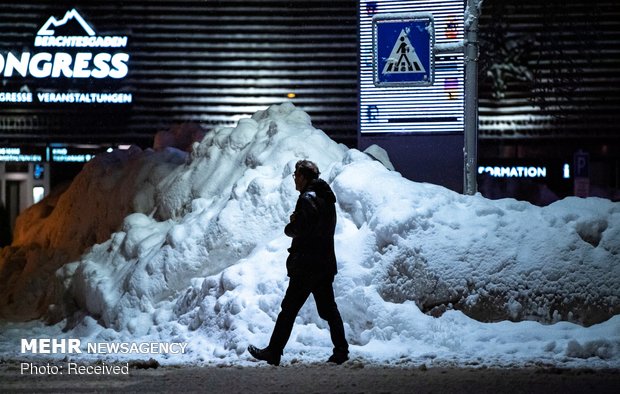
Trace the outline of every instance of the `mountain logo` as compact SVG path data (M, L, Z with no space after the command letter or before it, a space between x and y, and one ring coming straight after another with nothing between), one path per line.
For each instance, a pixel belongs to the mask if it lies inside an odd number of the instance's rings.
M55 29L67 25L67 23L73 20L77 21L89 37L90 36L94 36L96 33L90 26L82 17L75 8L74 8L67 12L61 20L57 20L54 16L51 16L40 29L37 34L39 36L51 36L55 35Z
M95 31L86 21L74 7L65 13L64 17L59 20L54 16L51 16L42 26L38 31L35 37L35 47L60 47L119 48L126 47L127 43L127 36L100 36Z
M40 28L34 38L35 52L25 51L21 53L9 52L5 56L0 53L0 74L5 78L11 78L16 74L22 77L47 78L74 78L84 79L88 78L101 79L105 78L120 79L128 75L130 54L123 49L127 47L128 37L119 35L98 35L74 7L67 12L59 21L55 16L51 16Z

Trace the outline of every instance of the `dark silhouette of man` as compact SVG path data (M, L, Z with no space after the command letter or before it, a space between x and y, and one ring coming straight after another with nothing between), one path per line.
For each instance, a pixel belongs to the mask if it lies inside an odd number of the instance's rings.
M301 160L296 163L296 169L293 175L296 188L300 193L295 209L285 229L285 234L293 238L286 264L290 281L269 344L266 348L259 349L252 345L247 348L250 354L257 359L266 361L272 365L279 365L283 350L290 336L296 316L310 294L313 294L320 317L328 322L332 341L334 346L332 356L329 357L328 362L340 364L348 360L348 344L345 337L343 323L335 301L332 284L337 271L337 266L334 248L334 235L336 223L335 196L327 183L318 177L320 173L315 163L307 160Z

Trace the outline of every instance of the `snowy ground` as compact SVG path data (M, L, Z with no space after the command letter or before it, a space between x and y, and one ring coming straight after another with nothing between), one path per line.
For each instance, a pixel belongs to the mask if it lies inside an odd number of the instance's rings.
M232 128L219 128L191 147L189 154L179 149L117 151L94 159L64 193L43 201L20 217L13 246L0 251L0 314L5 320L0 331L0 351L3 358L20 358L20 338L80 338L83 342L187 342L185 355L86 354L71 356L82 360L153 358L164 364L193 363L248 365L253 362L246 349L249 344L266 345L287 285L284 263L290 240L282 232L298 196L291 177L296 160L307 158L316 161L339 199L336 243L339 271L334 286L354 361L381 365L488 366L512 367L550 365L566 367L620 368L620 204L601 199L568 198L543 208L511 199L492 201L479 196L463 196L438 186L410 182L363 153L337 144L311 125L308 115L288 103L261 111ZM282 363L323 361L332 352L328 331L311 300L302 308Z

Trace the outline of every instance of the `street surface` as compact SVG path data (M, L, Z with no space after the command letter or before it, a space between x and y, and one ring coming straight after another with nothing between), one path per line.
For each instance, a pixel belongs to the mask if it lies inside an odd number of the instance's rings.
M359 362L349 362L341 366L318 364L290 364L274 368L263 363L248 367L222 366L170 366L154 368L137 368L132 364L127 375L121 375L105 374L77 374L35 375L21 372L22 365L18 362L0 362L0 392L55 392L59 393L82 392L193 392L231 394L238 393L443 393L620 393L620 370L610 370L539 368L515 369L472 368L446 368L365 366ZM83 365L82 372L96 370Z

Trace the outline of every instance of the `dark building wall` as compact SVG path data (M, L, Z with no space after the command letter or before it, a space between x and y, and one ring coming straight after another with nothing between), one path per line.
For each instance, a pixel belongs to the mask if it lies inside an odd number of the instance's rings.
M479 161L483 163L525 163L549 165L555 174L562 175L561 167L566 163L572 165L574 154L581 150L590 154L590 178L593 194L617 199L620 183L620 3L613 0L550 0L546 1L526 0L491 0L483 3L480 25L481 50L479 84L480 125L479 136ZM573 194L573 182L554 177L543 181L559 197ZM523 193L518 183L529 189L532 183L521 180L501 180L506 191L499 196L514 196Z
M481 51L480 98L480 135L483 139L499 137L508 138L552 138L556 137L618 138L620 133L616 124L620 102L620 3L612 0L559 0L537 1L494 0L484 2L480 24Z
M35 105L13 104L0 109L0 141L29 141L33 138L84 142L111 141L128 142L141 141L148 146L154 132L175 123L198 122L206 126L229 125L269 105L289 100L310 114L316 127L323 129L334 138L353 145L357 128L356 1L211 0L207 1L122 1L64 2L38 1L4 2L0 10L0 52L34 50L33 43L37 31L50 16L60 18L74 6L99 34L128 35L129 73L122 81L115 81L118 90L134 92L132 105L99 106L71 105ZM26 85L33 87L42 82L35 79L3 78L3 85L19 89ZM59 78L58 84L68 89L72 84Z
M129 36L130 72L118 87L133 92L133 103L129 106L31 105L1 105L0 109L0 142L7 144L41 142L137 142L149 146L154 132L180 122L197 122L209 127L234 124L237 120L271 104L289 100L310 114L315 125L337 140L356 147L357 115L357 1L277 0L149 1L5 1L0 8L0 52L32 50L35 33L50 16L60 17L75 6L100 34L121 34ZM582 148L591 154L593 182L605 188L620 188L620 164L620 2L613 0L491 0L483 2L480 24L481 44L479 90L480 118L479 161L542 159L570 163L574 152ZM37 83L2 78L2 89ZM564 193L570 193L570 187L563 183Z

